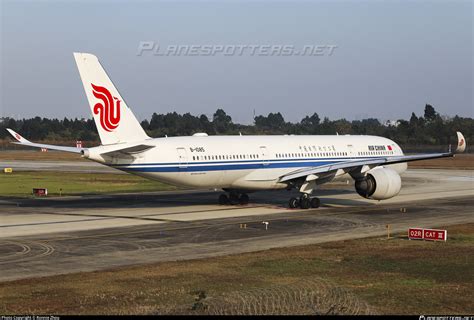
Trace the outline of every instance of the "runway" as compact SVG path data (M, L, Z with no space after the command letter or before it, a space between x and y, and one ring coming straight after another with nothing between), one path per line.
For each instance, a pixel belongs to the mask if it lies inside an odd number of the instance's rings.
M318 192L323 204L322 208L310 210L291 210L286 208L286 202L292 194L286 191L256 193L251 195L251 203L246 206L220 206L215 204L218 192L198 191L162 192L156 193L38 199L12 199L0 198L0 281L75 272L92 271L136 264L175 260L191 259L264 250L273 248L382 235L386 233L386 224L390 225L392 232L405 232L409 226L433 227L474 222L474 172L469 170L409 170L403 178L404 186L400 195L387 201L375 202L360 198L353 190L353 185L342 181L327 185ZM263 221L269 222L267 230Z

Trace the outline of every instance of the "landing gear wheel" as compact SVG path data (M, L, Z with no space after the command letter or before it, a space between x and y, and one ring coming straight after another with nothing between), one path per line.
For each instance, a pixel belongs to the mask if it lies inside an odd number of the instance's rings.
M235 193L230 193L229 196L229 201L231 205L235 205L239 203L239 195Z
M310 206L313 208L319 208L320 204L320 199L316 197L312 198L311 198L310 202Z
M289 207L293 209L298 207L300 202L298 198L292 197L289 201Z
M249 196L247 194L243 193L244 194L241 194L239 198L239 202L241 205L245 205L249 203Z
M229 204L229 199L226 194L221 194L218 199L219 204L221 205L225 205Z
M307 197L301 197L300 204L301 209L308 209L311 205L310 201L312 201Z

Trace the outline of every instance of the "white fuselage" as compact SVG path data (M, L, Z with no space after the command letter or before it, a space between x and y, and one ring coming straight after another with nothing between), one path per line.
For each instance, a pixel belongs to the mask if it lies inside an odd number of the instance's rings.
M276 136L198 136L147 139L142 143L155 147L131 157L118 157L100 158L94 157L94 148L100 154L107 146L91 148L91 159L130 173L179 186L206 188L253 190L278 189L286 188L288 184L279 182L279 177L299 169L337 163L341 161L397 156L403 155L401 148L390 139L374 136L337 135L333 136L306 136L280 135ZM397 172L402 173L406 168L406 163L391 165Z

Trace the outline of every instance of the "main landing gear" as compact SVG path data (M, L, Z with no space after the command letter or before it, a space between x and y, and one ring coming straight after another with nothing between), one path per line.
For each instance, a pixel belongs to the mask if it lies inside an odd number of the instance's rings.
M220 205L235 205L239 204L241 205L245 205L249 203L249 196L245 193L237 193L233 192L228 195L224 193L219 196L218 201Z
M289 200L289 207L292 208L299 208L303 209L314 208L318 208L320 205L320 199L316 197L311 197L307 194L304 194L298 198L294 197Z

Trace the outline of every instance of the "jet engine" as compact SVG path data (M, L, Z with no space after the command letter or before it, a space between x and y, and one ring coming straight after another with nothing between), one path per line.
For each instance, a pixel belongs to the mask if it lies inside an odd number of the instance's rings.
M358 194L367 199L382 200L391 198L397 195L401 189L401 179L399 174L393 169L381 167L376 167L376 168L369 170L365 177L355 180L355 188Z

